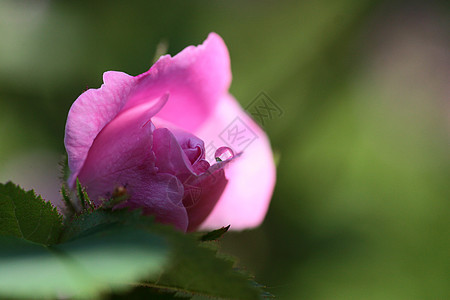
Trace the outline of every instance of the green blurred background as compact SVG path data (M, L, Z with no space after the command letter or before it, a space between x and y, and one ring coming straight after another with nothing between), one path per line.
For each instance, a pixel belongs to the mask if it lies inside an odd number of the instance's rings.
M245 107L263 90L283 109L284 114L267 122L265 127L278 158L278 180L271 206L264 224L256 230L227 234L223 241L222 251L238 256L240 264L255 274L256 280L268 286L268 291L283 299L450 299L449 161L450 89L449 4L443 1L374 1L368 0L278 1L39 1L2 0L0 5L0 178L2 182L12 179L26 188L34 187L49 200L59 199L57 163L64 150L63 143L65 119L71 104L87 87L99 87L105 70L119 70L136 76L150 68L158 42L168 41L168 53L175 54L188 45L201 43L212 30L219 33L229 47L233 73L232 93Z

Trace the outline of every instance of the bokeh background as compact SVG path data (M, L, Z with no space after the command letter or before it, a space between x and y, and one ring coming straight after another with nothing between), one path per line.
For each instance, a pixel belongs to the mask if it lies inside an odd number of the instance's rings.
M1 0L0 5L0 181L11 179L27 188L34 188L48 200L58 199L58 162L64 150L63 143L65 119L71 104L87 87L99 88L105 70L119 70L136 76L151 67L158 43L167 42L169 54L175 54L188 45L201 43L212 30L219 33L228 45L231 56L233 74L232 93L245 107L263 90L284 111L283 115L266 121L265 129L270 137L278 162L278 180L271 206L264 224L256 230L227 234L223 241L222 251L238 256L239 264L255 274L257 281L267 285L268 291L283 299L450 299L449 161L450 89L449 4L445 1L383 1L361 0L287 1L39 1Z

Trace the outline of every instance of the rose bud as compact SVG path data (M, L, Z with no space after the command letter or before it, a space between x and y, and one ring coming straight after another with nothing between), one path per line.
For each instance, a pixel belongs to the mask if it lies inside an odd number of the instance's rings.
M70 109L66 123L65 142L70 170L69 187L74 188L77 177L93 202L98 205L120 191L127 194L126 201L115 206L141 210L146 214L155 216L157 221L172 224L181 230L214 229L231 224L231 228L237 230L258 226L263 220L268 208L275 182L275 168L270 144L266 135L244 111L233 97L228 93L231 77L229 54L223 41L216 33L211 33L202 45L188 47L174 57L165 54L146 72L137 76L131 76L121 72L110 71L104 73L102 86L98 89L89 89L79 96ZM250 136L236 136L243 133L242 127Z

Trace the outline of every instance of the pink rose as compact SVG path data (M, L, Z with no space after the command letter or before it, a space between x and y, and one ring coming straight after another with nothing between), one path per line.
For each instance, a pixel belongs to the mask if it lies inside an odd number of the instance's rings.
M98 89L87 90L74 102L69 112L66 125L65 142L71 173L68 183L73 189L77 176L96 205L100 204L102 200L109 198L116 188L124 186L130 198L123 205L132 208L142 208L144 213L154 215L158 221L172 224L181 230L212 229L231 224L233 229L242 229L258 226L266 214L275 182L275 169L271 149L267 136L245 112L228 92L231 79L229 55L223 40L216 34L211 33L202 45L188 47L174 57L167 55L161 57L147 72L134 77L121 72L110 71L103 74L104 84ZM206 152L221 146L227 146L223 139L233 122L240 122L253 135L246 138L247 144L245 149L232 149L239 154L230 160L231 152L221 155L223 162L215 162Z

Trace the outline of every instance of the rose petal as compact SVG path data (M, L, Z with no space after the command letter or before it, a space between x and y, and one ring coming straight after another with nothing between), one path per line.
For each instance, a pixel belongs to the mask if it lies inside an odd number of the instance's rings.
M154 130L153 135L153 148L156 158L156 166L159 173L168 173L174 175L182 181L190 176L195 174L193 169L191 163L173 134L166 128L159 128Z
M185 208L180 204L184 193L183 187L176 177L169 174L158 174L155 165L155 156L152 150L153 141L152 134L154 127L150 120L155 108L164 104L167 100L167 96L158 100L159 105L148 107L142 105L119 114L116 118L103 128L96 138L91 147L83 167L79 173L79 180L87 189L88 194L97 205L101 203L102 199L109 198L116 187L121 186L125 187L130 198L127 203L128 208L142 208L146 213L155 215L157 220L164 223L170 223L182 230L186 230L188 223L188 218Z
M183 129L190 131L198 127L207 117L222 94L227 91L231 81L230 63L227 49L222 39L216 33L211 33L202 45L188 47L175 56L166 55L160 58L146 73L133 77L121 72L105 72L103 76L104 84L98 89L90 89L79 96L70 109L66 125L65 145L68 154L69 166L71 173L68 184L73 187L76 178L83 165L93 141L102 129L121 112L143 104L149 104L150 99L157 99L167 93L171 93L171 100L158 116L178 125L182 124Z
M139 191L133 197L147 203L147 213L154 212L160 220L167 220L173 216L173 222L180 228L186 228L186 209L174 210L165 202L178 203L181 182L171 174L167 173L154 179L156 167L155 157L138 148L152 144L151 137L152 125L148 119L159 110L158 119L194 133L205 140L206 144L214 141L217 146L224 145L218 136L236 117L240 117L257 137L245 150L241 158L230 165L226 172L231 181L212 213L203 224L203 228L215 228L231 223L234 229L242 229L259 225L266 214L275 181L275 169L269 142L265 134L244 112L232 97L226 96L231 80L229 56L225 45L219 36L212 32L203 44L197 47L190 46L174 57L164 56L147 72L135 77L118 72L105 72L102 88L83 93L72 106L67 120L65 141L71 172L69 183L72 187L77 176L84 182L92 183L89 194L100 195L114 184L123 184L124 179L134 179L136 183L131 190ZM181 151L182 160L176 160L177 165L176 172L180 173L185 168L198 179L198 175L209 166L203 159L205 151L191 164L197 153L196 147L173 150L170 143L167 155L173 155ZM205 214L202 210L188 208L190 215L198 214L189 230L201 223ZM206 200L206 212L219 196L213 193L216 189L207 193L214 200ZM171 100L163 109L164 101L156 100L166 93L171 93ZM132 115L142 127L140 133L132 124ZM127 127L128 136L118 134L116 128ZM215 187L203 178L205 187ZM137 146L127 145L137 138ZM161 164L161 170L170 169L168 165ZM104 168L97 170L97 159ZM116 146L110 140L115 139L120 143ZM162 198L165 190L169 200ZM167 148L167 144L161 143L161 149ZM151 197L156 194L160 201ZM146 184L147 180L156 184ZM139 204L130 200L130 204Z
M214 208L219 200L228 182L229 181L225 178L224 165L215 164L208 171L197 177L192 176L191 178L185 181L184 185L185 191L183 201L183 203L187 211L189 220L188 231L193 231L197 229L208 216Z
M231 163L226 169L225 174L229 181L220 199L210 215L200 227L202 229L214 229L231 224L232 228L237 230L255 227L261 224L266 214L275 184L276 171L269 141L266 135L261 129L243 110L234 98L228 95L221 99L216 108L203 127L193 133L203 139L206 145L212 144L218 147L224 145L225 141L220 138L222 132L238 117L255 134L256 138L244 150L240 157Z
M182 199L184 192L183 184L174 176L169 174L157 174L143 177L142 174L135 174L136 176L126 188L130 198L122 207L128 207L132 209L142 209L144 214L155 216L156 221L167 224L171 224L180 230L185 232L188 227L188 218L186 210L182 204Z
M192 134L178 129L173 129L175 130L171 130L172 134L174 135L180 146L184 152L191 163L193 165L205 158L204 147L204 142L200 139Z
M111 71L103 73L103 78L104 84L98 89L90 89L79 96L70 109L67 120L65 134L65 145L68 155L68 161L71 174L69 184L73 186L75 179L83 165L89 150L95 138L102 129L118 114L125 104L129 93L133 85L134 78L124 73Z
M153 131L153 148L156 158L156 166L158 170L158 174L163 173L168 173L175 176L182 182L184 189L183 205L187 210L189 222L188 231L195 230L205 219L210 213L219 199L227 184L223 169L230 161L215 164L210 167L206 161L200 161L197 171L205 167L208 169L200 175L196 172L187 157L180 145L189 140L194 141L198 139L191 134L176 130L176 136L166 128L159 128Z
M171 94L171 101L158 113L158 117L166 120L189 132L199 127L207 118L222 95L227 92L231 81L230 63L228 51L222 39L216 33L211 33L202 45L196 47L192 46L186 48L174 57L167 55L161 57L147 72L137 76L138 83L134 92L124 109L137 105L167 92Z

